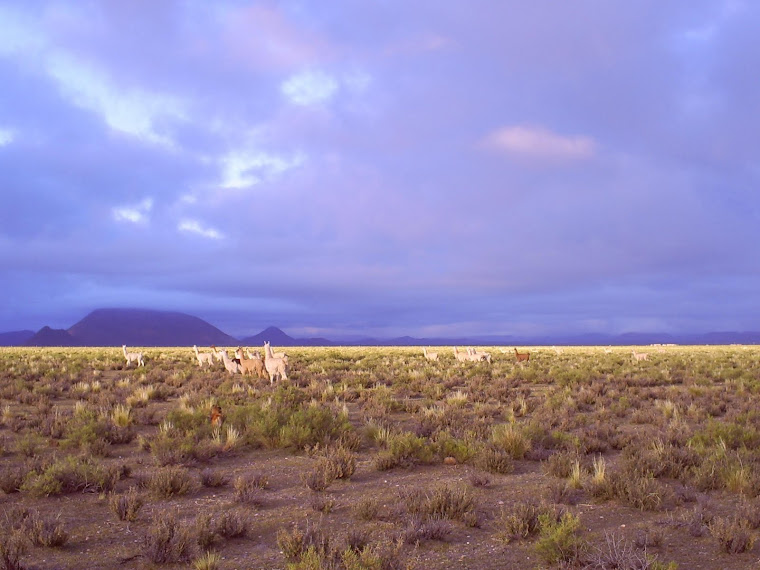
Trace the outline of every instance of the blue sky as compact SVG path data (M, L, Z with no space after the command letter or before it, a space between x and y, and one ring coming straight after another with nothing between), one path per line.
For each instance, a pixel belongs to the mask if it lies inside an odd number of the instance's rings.
M323 1L7 1L0 2L0 210L0 331L69 326L97 307L133 307L178 310L202 317L232 335L247 335L274 324L294 336L521 334L648 331L687 332L760 329L760 81L760 5L748 0L615 1Z

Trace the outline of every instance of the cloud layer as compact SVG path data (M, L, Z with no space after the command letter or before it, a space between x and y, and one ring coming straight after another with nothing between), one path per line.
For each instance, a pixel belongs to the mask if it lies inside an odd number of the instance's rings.
M593 0L565 5L552 2L354 3L338 0L318 5L270 1L65 3L18 1L0 5L0 182L4 204L0 211L0 290L7 301L0 315L0 330L70 325L94 307L113 306L176 309L203 317L232 334L250 334L274 323L294 335L480 334L652 330L692 332L760 328L759 192L760 86L754 76L760 7L739 0L617 3Z

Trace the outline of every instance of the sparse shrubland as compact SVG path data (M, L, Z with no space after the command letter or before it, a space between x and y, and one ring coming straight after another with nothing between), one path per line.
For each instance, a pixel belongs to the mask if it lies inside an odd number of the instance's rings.
M145 366L126 365L122 347L55 349L1 348L0 357L0 558L7 567L70 567L73 560L103 564L185 564L199 568L246 567L253 547L263 566L298 568L447 568L453 551L469 560L469 567L489 567L496 546L505 566L590 567L671 568L663 559L688 569L697 561L730 570L750 566L756 558L760 520L760 350L756 347L612 347L519 348L531 358L517 362L513 347L476 349L469 353L490 353L491 360L456 360L450 347L429 348L438 360L426 358L422 347L288 348L287 380L229 374L220 361L199 363L192 348L130 348L143 353ZM634 360L631 350L648 357Z

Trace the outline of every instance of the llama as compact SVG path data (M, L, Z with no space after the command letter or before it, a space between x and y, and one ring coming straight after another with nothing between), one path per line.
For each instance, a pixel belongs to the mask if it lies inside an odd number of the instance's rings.
M467 353L463 353L459 352L457 347L456 346L453 348L455 359L460 362L465 362L470 361L470 355Z
M229 358L229 356L225 350L221 350L219 353L226 370L227 370L230 375L234 374L241 373L240 364Z
M221 362L222 360L221 350L216 347L215 345L211 345L212 353L213 356L216 361Z
M249 348L245 350L246 358L249 359L261 359L261 354L257 351L251 352Z
M135 362L137 366L145 366L144 360L144 356L142 352L128 352L126 345L123 345L123 350L124 356L126 360L126 366L129 367L131 362Z
M270 384L273 384L275 377L279 376L282 380L287 380L287 357L275 357L271 349L270 343L267 340L264 344L264 362L265 368L270 378Z
M243 358L243 350L239 347L235 353L240 362L241 373L244 375L250 372L261 378L265 378L265 370L264 363L261 358L257 356L252 358L247 359Z
M197 359L199 367L202 367L205 362L211 366L212 366L214 361L214 357L213 353L200 353L196 344L195 346L194 344L193 349Z
M223 416L221 407L217 404L212 406L210 416L210 422L213 427L217 428L221 428L224 420L224 416Z
M281 351L277 352L272 352L271 347L270 348L270 357L276 358L280 358L284 360L287 365L288 363L288 357L286 353Z
M530 353L528 352L523 353L519 353L517 349L515 347L514 350L515 354L518 362L529 361L530 357Z
M467 349L470 360L474 362L486 361L490 363L491 361L491 354L487 352L483 351L479 351L471 347Z
M428 352L426 348L427 347L423 347L423 353L426 359L430 360L431 361L437 361L438 359L438 353L436 352Z
M632 354L635 360L637 361L648 360L648 353L639 353L634 350L632 350Z

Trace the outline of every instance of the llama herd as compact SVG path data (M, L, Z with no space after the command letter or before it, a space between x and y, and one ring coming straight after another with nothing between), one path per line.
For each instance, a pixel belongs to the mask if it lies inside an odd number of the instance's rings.
M288 356L282 352L273 352L269 342L264 342L264 358L257 352L243 351L242 347L238 347L234 353L235 357L231 358L225 349L218 349L215 345L211 345L212 352L200 352L196 344L192 347L200 368L206 365L213 366L215 361L222 362L225 368L229 374L250 374L262 378L269 377L270 383L274 383L275 379L279 378L287 380Z
M249 374L262 378L269 377L271 384L277 379L287 380L288 362L288 356L283 352L273 352L269 342L265 342L263 346L264 350L264 357L257 351L251 352L239 346L235 351L232 359L225 349L218 349L215 345L211 345L211 352L200 352L196 344L192 347L199 367L206 365L213 366L215 362L222 362L225 368L229 374ZM457 362L492 362L492 354L468 346L463 353L454 345L452 354ZM144 356L143 352L131 352L127 350L127 345L122 346L127 368L133 363L137 366L145 366ZM519 363L530 361L530 352L520 352L514 347L515 360ZM430 361L439 361L439 353L430 351L423 346L423 356ZM649 354L645 352L638 352L634 349L632 353L633 360L637 362L648 360ZM563 354L560 348L552 347L557 355ZM612 352L611 348L607 347L605 353ZM508 351L500 350L504 354L512 354Z
M492 355L488 352L475 349L471 347L467 347L464 352L460 352L456 345L453 349L453 354L456 361L461 362L492 362ZM530 353L519 353L515 347L515 352L518 362L529 360ZM423 349L425 356L430 360L437 360L437 353L428 353L424 347ZM430 358L429 354L434 354L436 358ZM507 353L503 349L501 353Z
M471 347L466 348L464 352L459 351L458 346L453 347L453 354L456 361L461 362L486 362L491 363L492 358L490 353L483 351L477 350ZM520 352L514 347L515 360L519 363L530 361L530 352ZM439 361L439 353L429 351L427 347L423 347L423 354L426 359L432 361ZM648 360L649 354L645 352L638 352L634 349L632 353L633 360L637 362ZM556 347L551 347L557 355L563 354L563 350ZM607 354L614 352L608 347L603 351ZM502 354L510 354L510 352L502 349Z

